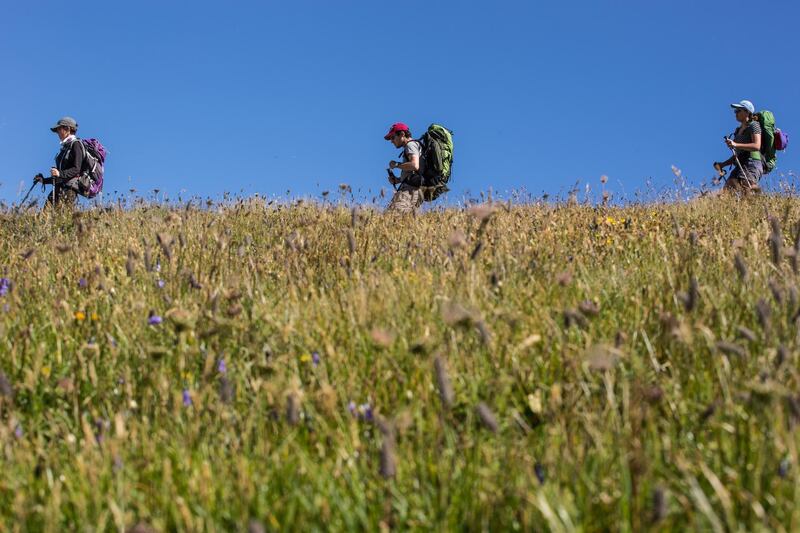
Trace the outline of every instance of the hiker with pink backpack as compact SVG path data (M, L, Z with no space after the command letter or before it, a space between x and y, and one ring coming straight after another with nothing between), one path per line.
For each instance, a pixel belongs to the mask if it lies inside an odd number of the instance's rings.
M50 170L50 176L46 178L41 174L37 174L34 178L34 187L37 183L53 185L52 191L45 204L45 209L51 206L57 207L74 208L77 202L78 194L87 198L93 198L102 190L106 150L97 139L80 139L76 136L78 128L77 122L71 117L63 117L50 129L59 137L60 149L55 158L55 165Z

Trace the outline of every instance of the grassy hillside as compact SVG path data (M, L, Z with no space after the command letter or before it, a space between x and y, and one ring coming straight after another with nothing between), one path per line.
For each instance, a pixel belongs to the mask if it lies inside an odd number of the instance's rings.
M0 231L0 337L0 520L7 530L247 530L515 530L797 530L800 526L798 323L798 200L766 195L753 200L709 199L684 204L599 208L580 206L481 206L402 219L367 210L301 205L280 208L254 203L209 210L144 207L63 215L3 215Z

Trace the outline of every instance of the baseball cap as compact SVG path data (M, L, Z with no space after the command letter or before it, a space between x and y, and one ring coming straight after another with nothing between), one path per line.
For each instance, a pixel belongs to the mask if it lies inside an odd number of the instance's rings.
M388 133L383 137L387 140L390 140L397 132L404 131L410 131L410 128L406 124L402 123L394 123L391 127Z
M56 129L60 127L68 127L77 130L78 125L74 118L66 116L59 119L55 126L51 127L51 131L55 132Z
M732 109L733 108L741 108L745 109L752 114L753 113L755 113L755 108L752 102L751 102L747 100L743 100L738 103L731 104Z

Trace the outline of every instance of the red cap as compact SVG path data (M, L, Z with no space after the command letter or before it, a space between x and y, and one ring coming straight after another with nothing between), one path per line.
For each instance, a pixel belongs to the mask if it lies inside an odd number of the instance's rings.
M383 137L387 140L390 140L397 132L404 131L410 131L410 128L406 124L402 123L394 123L391 127L388 133Z

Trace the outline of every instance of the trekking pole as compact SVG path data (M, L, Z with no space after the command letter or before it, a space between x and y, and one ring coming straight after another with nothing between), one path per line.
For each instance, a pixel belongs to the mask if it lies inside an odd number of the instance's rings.
M393 173L391 169L387 168L387 172L391 183L395 191L397 191L398 190L397 183L394 182L398 179L397 178Z
M19 205L24 205L27 200L30 194L37 184L37 182L34 182L21 201Z
M749 176L741 164L736 153L735 148L729 147L733 154L734 161L740 172L744 176L747 183L752 186L756 184L754 180L751 180ZM726 141L731 139L729 137L725 137Z

